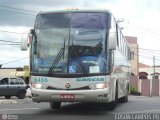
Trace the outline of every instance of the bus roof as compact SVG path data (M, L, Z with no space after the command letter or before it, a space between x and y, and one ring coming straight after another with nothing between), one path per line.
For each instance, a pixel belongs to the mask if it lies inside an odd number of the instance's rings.
M91 10L85 9L87 10L83 9L82 10L76 9L67 9L65 10L61 10L47 11L42 11L38 13L40 14L44 14L57 13L72 13L76 12L74 13L81 12L96 12L107 13L111 14L112 13L108 10L104 10L106 9L102 10L96 9L98 10L94 9L95 10L89 9Z

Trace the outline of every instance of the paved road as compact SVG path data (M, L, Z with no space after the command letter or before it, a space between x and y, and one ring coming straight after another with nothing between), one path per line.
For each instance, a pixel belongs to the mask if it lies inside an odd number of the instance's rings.
M62 106L60 110L51 110L49 104L47 103L33 103L31 99L27 98L22 100L15 98L13 98L9 100L4 99L0 99L0 119L6 115L8 115L8 117L17 119L21 120L21 119L25 120L31 119L44 120L44 119L48 120L52 119L53 120L100 120L116 120L121 119L123 118L128 120L129 118L134 119L132 118L138 119L136 116L136 118L130 115L131 114L140 115L141 119L143 116L143 120L147 119L152 120L153 118L156 119L160 120L160 97L154 97L134 96L129 96L129 101L126 103L119 103L116 108L116 109L112 111L104 110L100 104L82 103L66 103L62 104Z

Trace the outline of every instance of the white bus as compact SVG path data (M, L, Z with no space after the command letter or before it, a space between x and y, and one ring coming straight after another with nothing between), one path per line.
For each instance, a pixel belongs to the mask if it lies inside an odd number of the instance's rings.
M65 11L42 12L37 15L35 22L34 28L29 33L28 39L22 38L21 50L26 50L28 46L26 42L29 41L30 51L30 69L32 100L39 103L42 102L49 102L52 109L59 109L62 102L93 102L100 103L108 109L114 109L118 101L124 102L128 101L129 86L130 72L130 52L127 41L125 39L116 21L110 11L104 10L63 10Z

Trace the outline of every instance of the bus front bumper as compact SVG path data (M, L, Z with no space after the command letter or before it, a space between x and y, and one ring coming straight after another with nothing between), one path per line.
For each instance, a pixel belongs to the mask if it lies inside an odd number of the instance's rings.
M69 90L71 91L67 90L52 90L36 89L32 89L32 98L33 102L93 102L106 103L112 101L112 94L111 90L110 93L108 88L104 88L106 89L87 90Z

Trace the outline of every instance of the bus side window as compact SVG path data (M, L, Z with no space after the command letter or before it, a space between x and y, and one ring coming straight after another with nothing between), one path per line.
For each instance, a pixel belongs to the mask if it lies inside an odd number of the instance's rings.
M116 24L117 37L117 45L119 48L119 38L120 40L119 35L120 34L119 31L118 24Z

